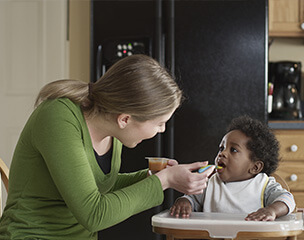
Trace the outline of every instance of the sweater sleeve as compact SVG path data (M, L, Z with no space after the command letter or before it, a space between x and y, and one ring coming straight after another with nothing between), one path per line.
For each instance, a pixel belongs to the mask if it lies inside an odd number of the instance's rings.
M142 180L148 177L148 169L144 169L146 170L143 170L131 173L124 173L118 174L118 177L114 186L112 190L113 191L129 186Z
M276 182L274 177L269 177L269 180L264 193L265 198L265 202L264 205L267 206L277 201L279 201L284 202L287 206L289 210L288 214L292 212L295 208L295 201L293 195L285 189L283 189L281 185L277 182Z
M203 210L203 206L205 194L205 190L203 194L193 195L185 195L179 198L184 198L188 199L188 200L190 203L192 208L192 212L202 212Z
M160 181L156 176L151 176L134 183L130 181L127 188L122 183L123 177L118 183L122 188L116 191L103 195L98 190L90 164L88 160L83 141L83 134L81 125L75 113L63 104L57 104L56 107L49 107L42 111L36 119L35 127L32 133L33 144L42 156L49 172L51 178L67 206L75 218L89 231L94 232L107 228L122 221L131 216L142 211L160 204L163 200L163 193Z

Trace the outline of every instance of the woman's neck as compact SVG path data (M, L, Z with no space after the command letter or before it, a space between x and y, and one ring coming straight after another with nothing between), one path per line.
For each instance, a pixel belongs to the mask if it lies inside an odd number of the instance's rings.
M106 119L102 117L95 117L91 118L89 117L85 117L85 119L89 132L94 150L96 151L98 155L102 155L109 151L112 146L112 137L110 133L110 129L112 128L111 123L111 122Z

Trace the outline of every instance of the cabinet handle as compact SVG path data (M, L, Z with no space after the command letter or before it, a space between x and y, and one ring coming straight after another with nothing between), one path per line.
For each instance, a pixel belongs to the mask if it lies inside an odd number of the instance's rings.
M304 21L301 25L301 29L304 30Z
M298 148L298 146L294 144L292 146L291 144L290 150L293 152L297 152Z
M297 181L297 177L298 178L296 174L292 174L290 177L290 180L294 182Z

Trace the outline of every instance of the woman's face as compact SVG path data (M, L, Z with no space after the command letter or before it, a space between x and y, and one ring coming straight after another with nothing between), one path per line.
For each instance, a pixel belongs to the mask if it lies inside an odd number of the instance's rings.
M218 153L215 160L216 165L222 166L222 169L217 169L218 174L222 181L226 182L230 182L239 181L250 179L253 175L250 173L250 169L254 167L255 163L250 159L250 151L248 150L246 145L250 138L238 130L233 130L226 134L223 138L220 144Z
M126 147L133 148L137 146L137 144L138 144L144 140L149 139L153 137L158 133L161 133L165 131L166 127L166 123L171 117L175 110L175 109L169 113L162 116L156 118L152 120L148 120L144 122L141 122L134 120L131 116L129 124L123 129L122 134L121 134L119 139Z

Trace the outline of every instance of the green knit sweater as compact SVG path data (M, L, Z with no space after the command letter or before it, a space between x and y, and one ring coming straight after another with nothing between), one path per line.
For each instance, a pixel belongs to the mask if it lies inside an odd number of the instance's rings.
M161 204L163 200L163 193L160 181L156 176L147 177L147 170L140 171L128 174L119 174L122 144L114 137L111 172L105 175L100 168L95 158L89 133L80 107L67 99L46 100L32 114L25 126L18 141L10 169L9 190L6 207L0 221L0 239L97 239L97 231L107 228L120 222L133 215L142 211Z

